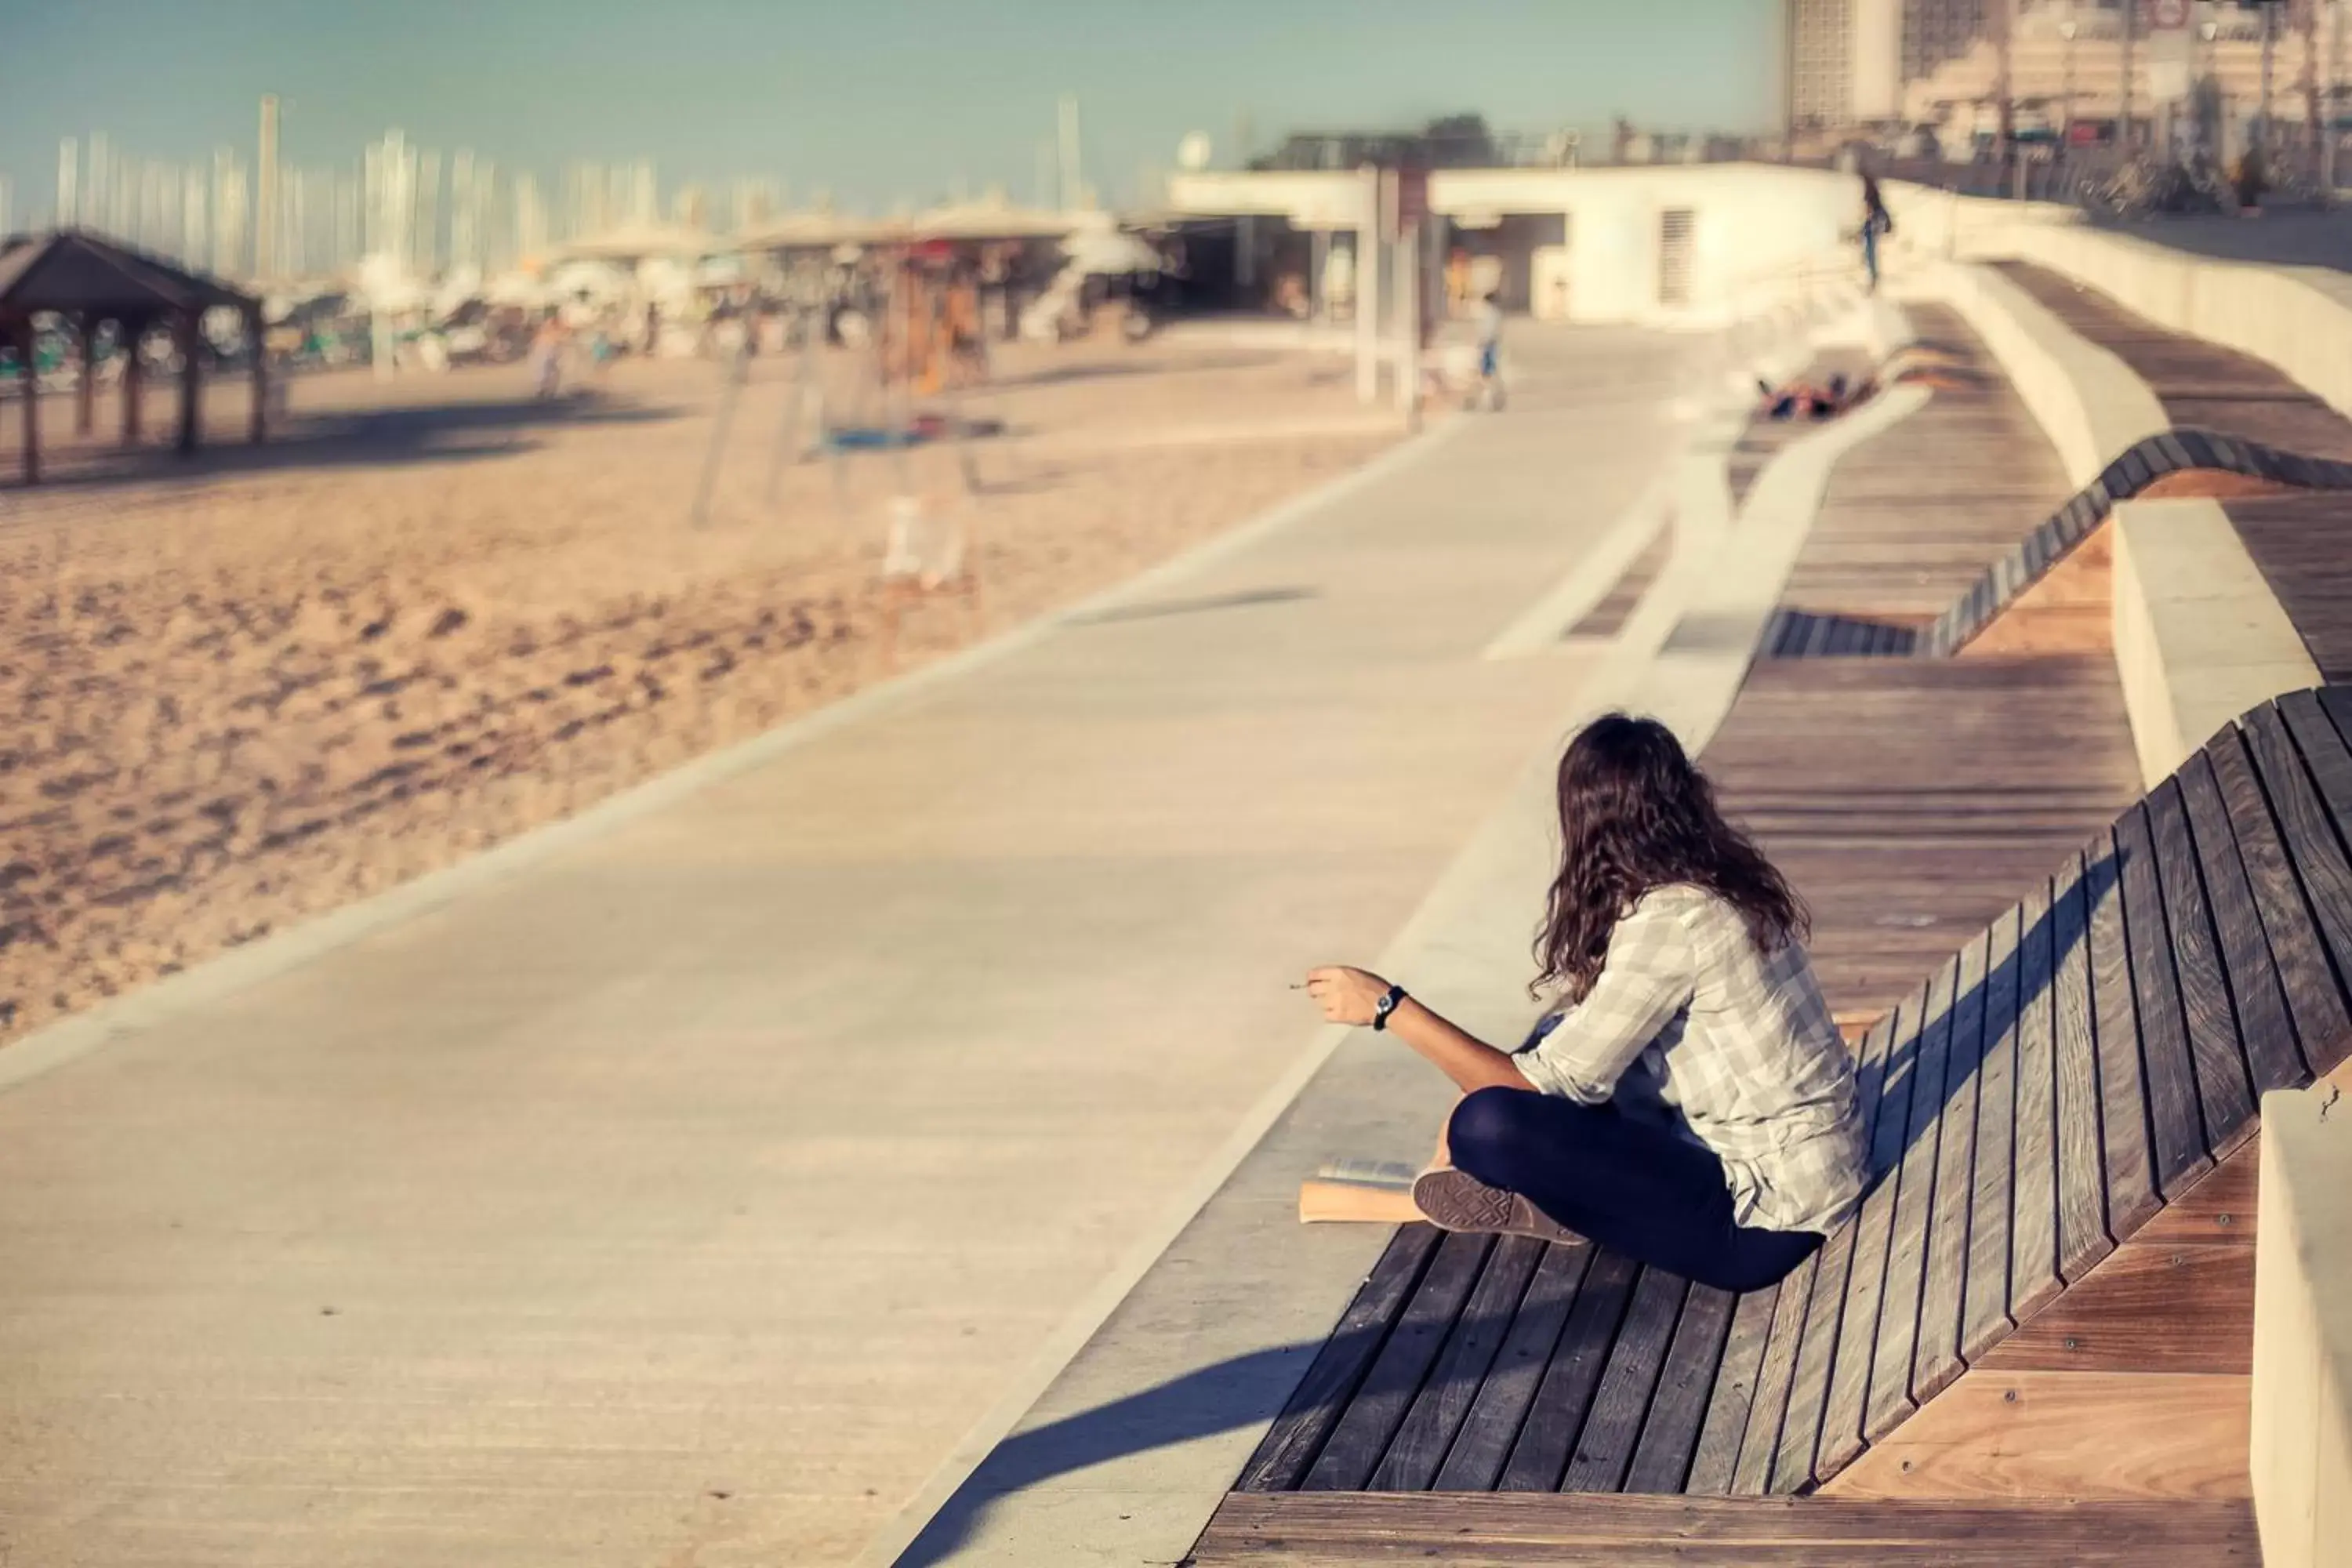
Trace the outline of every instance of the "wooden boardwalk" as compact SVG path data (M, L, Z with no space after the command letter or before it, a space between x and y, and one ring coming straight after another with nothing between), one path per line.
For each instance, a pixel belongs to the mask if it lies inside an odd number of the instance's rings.
M1816 521L1782 596L1789 607L1920 627L1933 620L2067 497L2071 488L2054 448L1958 313L1939 305L1906 305L1923 340L1944 350L1969 384L1938 388L1928 405L1886 435L1846 454L1832 474Z
M1832 1008L1844 1015L1884 1011L1970 932L1982 929L2033 876L2042 875L2139 794L2140 777L2112 658L2087 656L1990 656L1963 659L1797 659L1759 661L1703 759L1732 816L1748 826L1814 911L1812 952Z
M2311 458L2352 460L2352 423L2270 364L2231 350L2161 329L2105 296L2052 272L2022 263L2009 263L2002 269L2081 335L2117 354L2149 384L2173 423L2236 436ZM2226 500L2221 502L2326 680L2352 679L2352 494Z

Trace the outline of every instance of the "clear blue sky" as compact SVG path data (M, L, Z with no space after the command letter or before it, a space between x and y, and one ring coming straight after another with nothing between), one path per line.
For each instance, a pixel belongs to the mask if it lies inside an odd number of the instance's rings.
M771 174L800 198L823 186L850 205L937 198L960 181L1032 194L1040 142L1053 137L1057 93L1079 94L1088 177L1117 197L1145 164L1166 167L1187 130L1208 131L1223 157L1245 110L1262 144L1294 128L1405 126L1445 111L1482 111L1498 129L1602 128L1614 111L1664 127L1757 129L1770 112L1774 0L0 0L0 174L14 175L19 218L51 204L58 137L101 130L133 156L195 161L223 142L252 149L257 97L272 90L286 100L282 157L291 163L349 163L364 142L397 125L414 144L554 174L569 159L654 158L666 191L685 180Z

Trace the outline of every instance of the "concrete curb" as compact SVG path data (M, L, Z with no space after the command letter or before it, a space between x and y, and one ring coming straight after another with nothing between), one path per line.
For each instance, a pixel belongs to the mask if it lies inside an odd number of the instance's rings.
M46 1026L0 1049L0 1093L122 1037L251 986L496 883L849 725L900 708L938 688L1035 645L1070 623L1141 600L1254 545L1316 510L1378 484L1452 437L1461 421L1450 419L1429 426L1362 467L1297 496L1139 575L938 661L894 678L614 795L571 817L533 829L476 856L227 952L133 993Z

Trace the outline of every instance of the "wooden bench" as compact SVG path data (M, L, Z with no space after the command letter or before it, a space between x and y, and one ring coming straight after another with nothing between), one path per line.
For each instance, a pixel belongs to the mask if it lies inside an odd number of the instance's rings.
M2256 1133L2260 1095L2331 1072L2352 1047L2352 1002L2338 977L2352 972L2352 687L2290 695L2245 715L1948 960L1864 1037L1857 1062L1875 1179L1857 1215L1779 1287L1734 1297L1594 1247L1401 1228L1236 1482L1236 1491L1535 1491L1751 1494L1812 1492L2046 1313L2054 1318L2098 1264L2186 1200Z
M2093 534L2123 500L2190 495L2290 497L2313 492L2352 491L2352 463L2299 455L2256 442L2199 429L2175 429L2147 437L2121 453L2098 477L2036 526L1923 629L1826 611L1781 607L1767 626L1760 650L1769 658L1864 656L1949 657L1958 652Z

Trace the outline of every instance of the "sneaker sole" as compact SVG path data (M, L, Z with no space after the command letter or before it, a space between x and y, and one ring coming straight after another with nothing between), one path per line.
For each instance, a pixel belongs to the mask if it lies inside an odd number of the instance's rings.
M1447 1231L1511 1235L1553 1243L1580 1241L1578 1235L1552 1220L1524 1197L1484 1183L1456 1169L1442 1168L1423 1173L1412 1185L1414 1206L1433 1224Z

